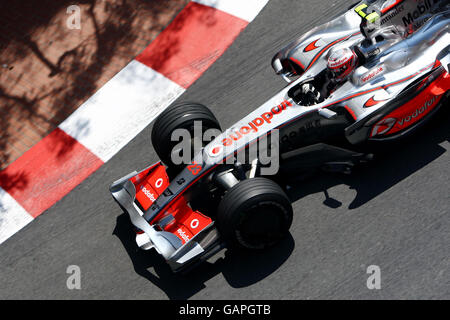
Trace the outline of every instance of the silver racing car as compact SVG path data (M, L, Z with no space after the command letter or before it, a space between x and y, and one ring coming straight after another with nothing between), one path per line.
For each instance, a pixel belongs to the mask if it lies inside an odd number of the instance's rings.
M450 6L448 0L378 0L359 2L333 20L312 30L276 54L272 62L275 72L287 80L288 85L272 98L229 129L222 131L219 123L209 109L198 103L184 103L168 107L155 121L152 133L152 144L161 161L139 172L134 172L111 184L110 190L114 198L129 216L136 229L136 245L145 250L154 249L164 257L174 271L185 270L207 259L223 248L263 249L275 244L288 234L292 222L293 208L284 188L284 181L295 176L301 177L317 170L350 173L354 165L371 160L371 153L358 151L360 146L370 141L386 141L400 138L410 133L437 112L442 105L448 107L450 80ZM193 135L187 149L179 150L179 142L172 141L173 133L181 129ZM208 131L215 130L215 138L200 141L200 148L195 148L199 122L201 137ZM195 151L188 164L181 165L175 161L174 155L188 155L191 150ZM271 164L260 157L262 151L279 165L273 173L270 169Z

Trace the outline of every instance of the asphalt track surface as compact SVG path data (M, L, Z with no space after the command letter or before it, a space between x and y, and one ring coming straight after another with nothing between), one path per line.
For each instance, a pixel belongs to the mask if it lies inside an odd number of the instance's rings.
M372 163L350 176L320 175L298 185L291 191L295 214L290 237L277 247L265 253L247 254L225 251L187 276L173 275L162 259L152 252L139 251L134 242L134 235L128 218L114 202L108 190L109 183L136 169L140 169L158 160L150 144L151 125L147 128L110 161L87 179L67 196L0 247L0 299L408 299L450 299L450 223L449 214L450 112L446 111L409 139L389 147ZM232 46L178 101L200 101L211 108L224 127L228 127L257 107L286 84L272 72L270 65L272 55L290 41L349 5L349 1L317 1L272 0L239 37ZM81 290L68 290L66 285L68 265L78 265L81 269ZM366 285L369 265L378 265L381 270L381 290L369 290Z

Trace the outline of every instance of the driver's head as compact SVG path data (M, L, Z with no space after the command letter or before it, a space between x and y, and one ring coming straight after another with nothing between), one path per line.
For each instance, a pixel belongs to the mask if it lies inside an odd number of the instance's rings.
M358 58L354 51L349 48L343 48L345 49L340 49L333 52L330 56L328 60L328 68L331 72L336 80L340 82L345 81L347 78L353 71L356 67Z

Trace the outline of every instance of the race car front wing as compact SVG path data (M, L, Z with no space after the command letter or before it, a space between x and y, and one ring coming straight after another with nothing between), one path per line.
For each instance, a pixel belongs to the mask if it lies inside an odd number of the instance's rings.
M174 206L178 207L172 214L170 208L159 215L153 221L149 222L144 218L143 201L138 201L138 193L144 190L148 196L149 205L156 200L154 193L159 194L146 183L150 181L156 182L162 189L169 184L165 169L163 165L159 162L140 172L133 172L111 184L110 191L113 197L123 210L129 215L131 222L138 230L136 237L137 245L144 250L154 249L163 256L173 271L177 272L188 269L207 259L222 249L224 246L212 220L189 208L185 202L175 203ZM167 180L163 185L163 180Z

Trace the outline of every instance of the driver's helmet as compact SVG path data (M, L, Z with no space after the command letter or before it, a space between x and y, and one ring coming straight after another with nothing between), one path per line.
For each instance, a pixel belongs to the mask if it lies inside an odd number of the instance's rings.
M347 78L353 71L356 67L358 61L358 57L352 49L348 48L340 49L333 52L329 57L327 66L333 75L333 78L340 82L345 81Z

